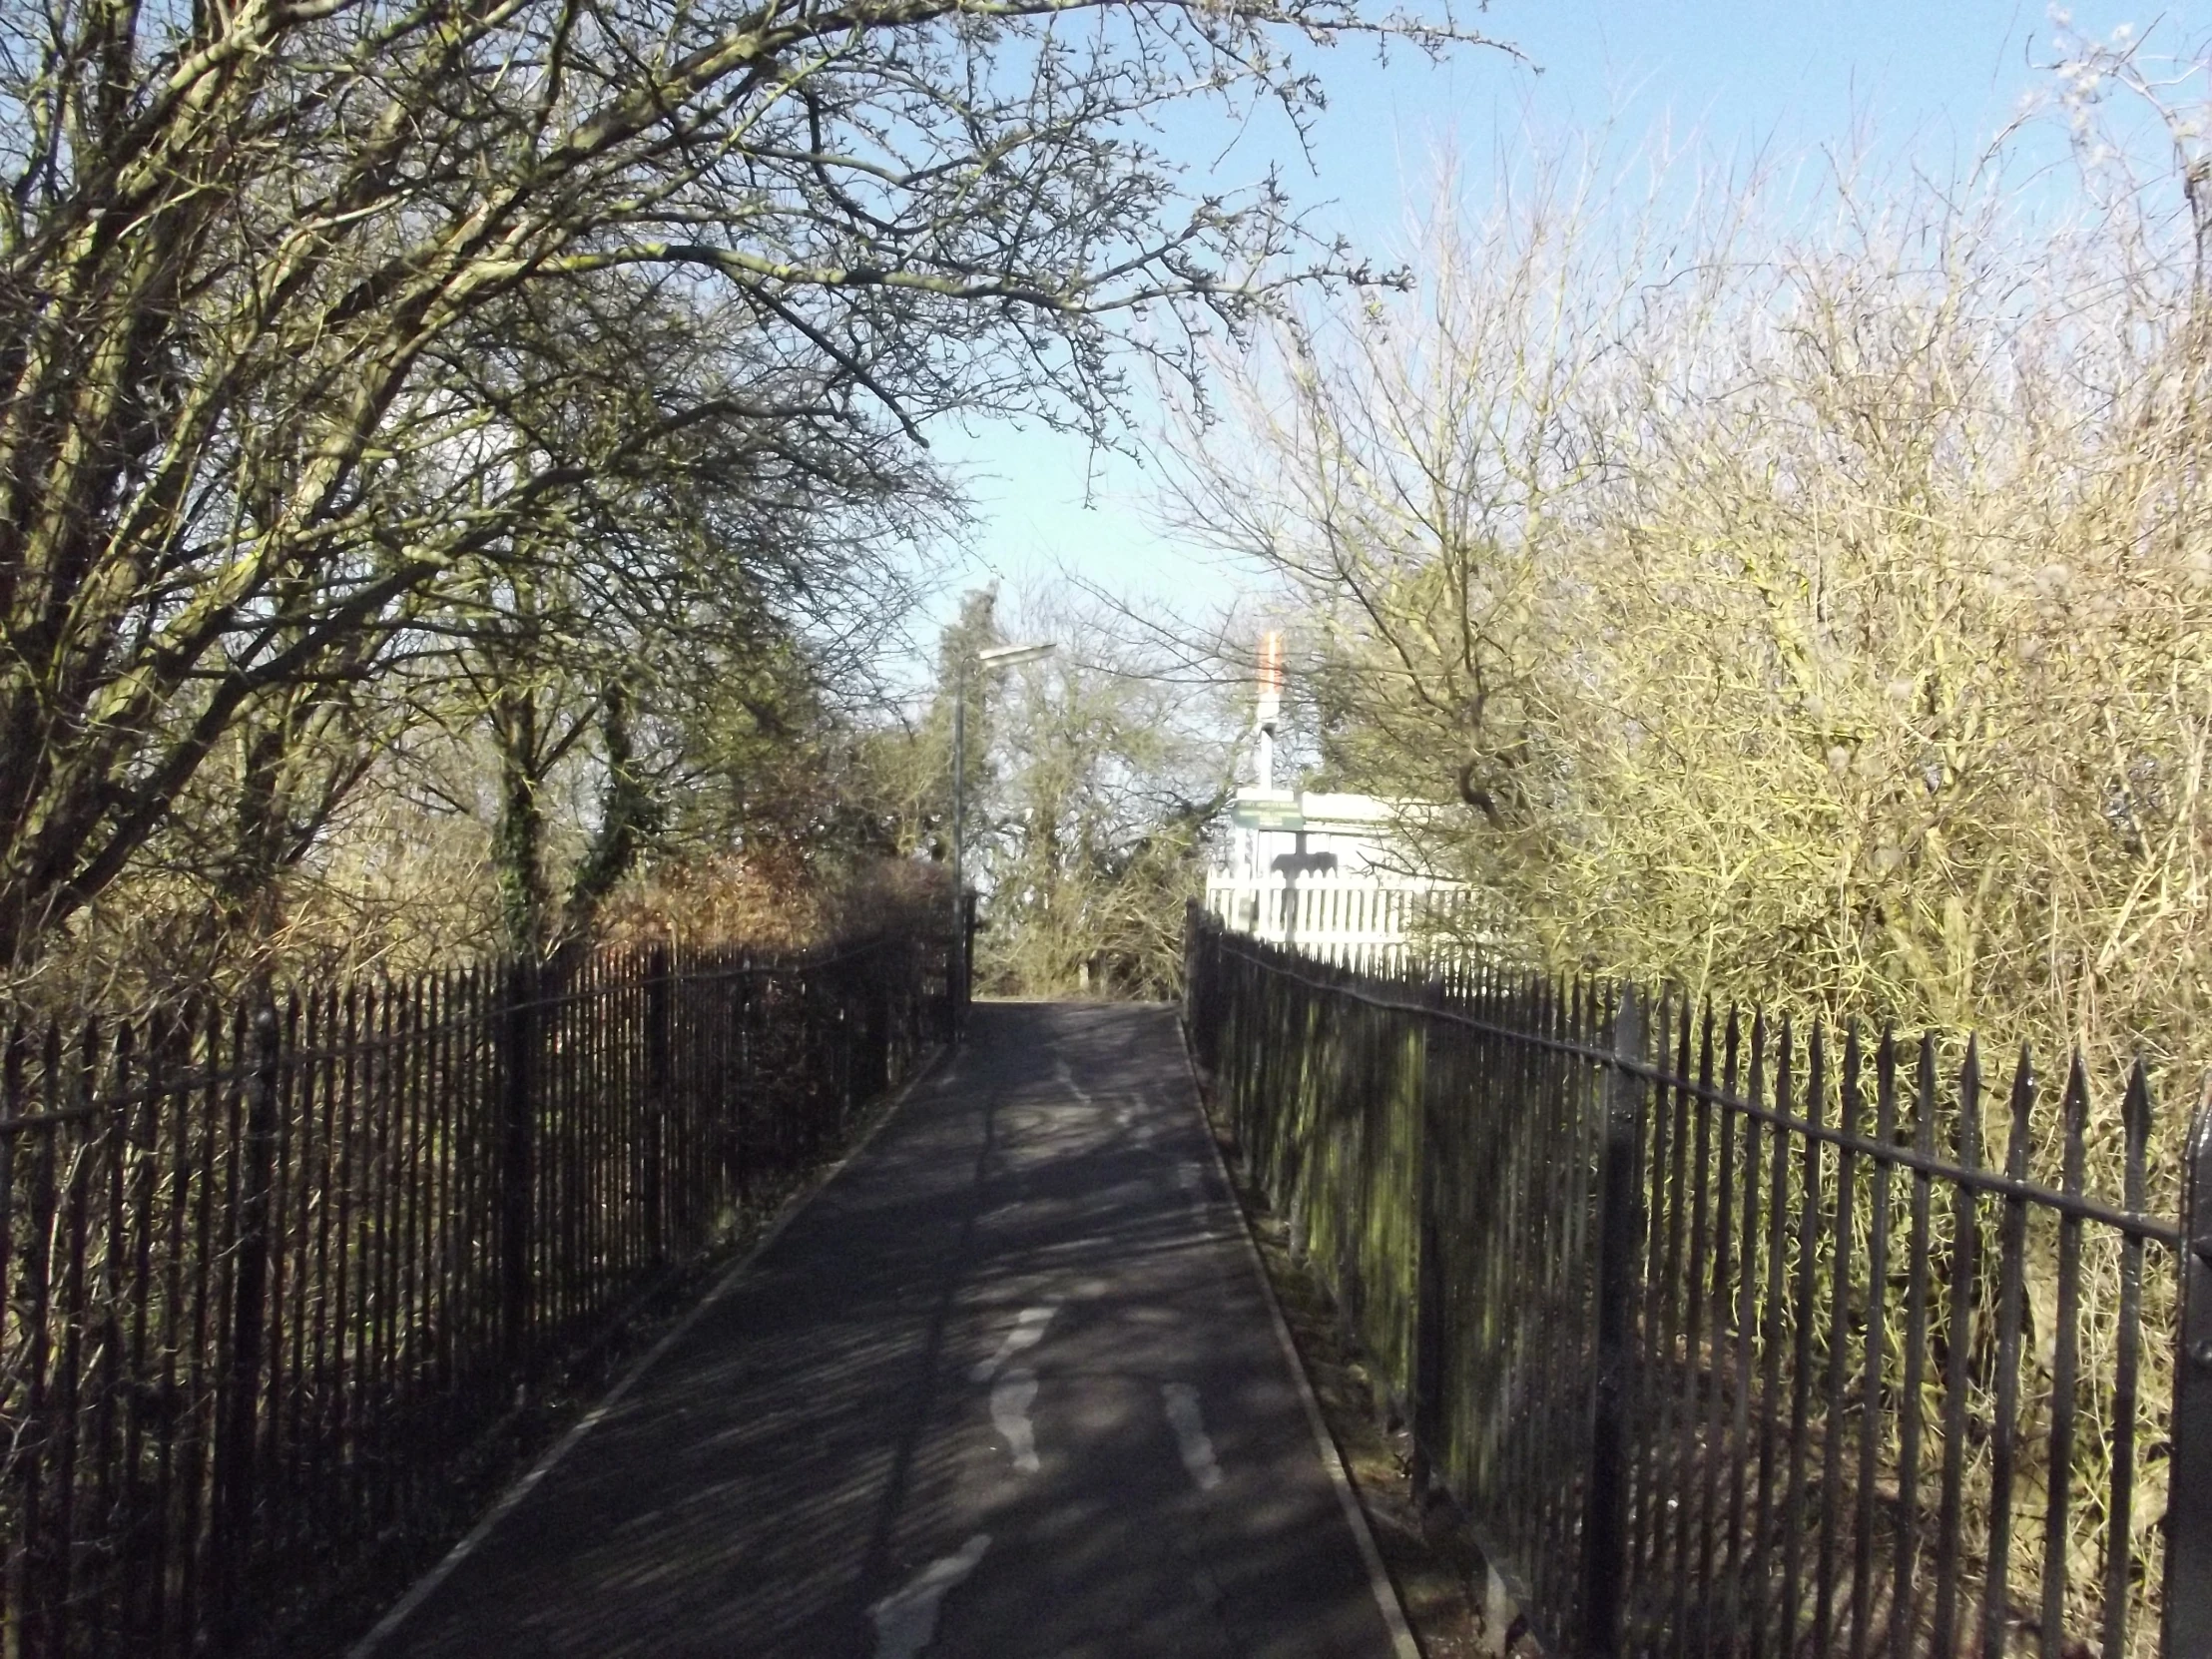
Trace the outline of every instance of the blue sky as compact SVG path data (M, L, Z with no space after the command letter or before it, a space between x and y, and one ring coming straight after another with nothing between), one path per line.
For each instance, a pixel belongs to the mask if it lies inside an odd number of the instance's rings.
M1435 158L1447 150L1480 161L1534 133L1559 142L1611 122L1623 134L1694 133L1706 149L1743 158L1765 146L1790 154L1834 145L1945 171L2051 84L2053 22L2045 5L2014 0L1692 0L1670 5L1623 0L1493 0L1477 26L1523 50L1529 62L1471 49L1436 67L1400 53L1384 68L1353 48L1314 56L1331 92L1310 165L1297 168L1291 182L1324 228L1344 232L1382 261L1401 255L1430 196ZM1186 604L1229 597L1239 578L1152 531L1146 520L1147 471L1120 456L1092 454L1080 440L1003 423L931 433L935 450L969 476L979 523L950 584L955 589L998 577L1012 590L1062 567L1116 587L1172 594ZM2190 53L2212 37L2212 0L2180 0L2161 9L2085 2L2070 9L2074 29L2101 39L2125 23L2169 54ZM1219 164L1224 180L1250 178L1289 147L1262 131Z

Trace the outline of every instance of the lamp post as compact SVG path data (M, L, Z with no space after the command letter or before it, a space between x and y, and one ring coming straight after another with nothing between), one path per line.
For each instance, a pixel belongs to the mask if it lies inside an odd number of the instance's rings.
M951 851L955 938L957 942L960 982L957 999L958 1022L963 1023L971 968L971 934L964 875L965 701L968 687L964 663L956 675L953 717L953 800ZM976 652L977 667L994 671L1049 657L1057 648L1053 643L991 647Z

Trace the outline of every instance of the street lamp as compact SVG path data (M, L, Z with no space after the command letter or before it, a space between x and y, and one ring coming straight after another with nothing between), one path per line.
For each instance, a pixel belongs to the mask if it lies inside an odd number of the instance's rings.
M964 772L966 673L964 662L956 674L953 720L953 810L951 858L955 933L960 954L961 985L958 999L964 1015L971 955L964 875ZM1057 649L1053 643L990 647L976 652L977 667L993 671L1047 658Z

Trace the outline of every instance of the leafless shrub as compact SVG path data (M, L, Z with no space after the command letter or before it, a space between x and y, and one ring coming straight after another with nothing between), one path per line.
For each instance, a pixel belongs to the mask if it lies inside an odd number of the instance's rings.
M2157 78L2129 45L2074 46L2054 106L2070 120L2078 186L2065 213L2017 192L2005 145L1952 186L1836 170L1812 198L1790 178L1609 172L1591 156L1553 156L1510 173L1481 222L1439 215L1417 298L1307 312L1240 381L1240 421L1212 438L1181 484L1182 518L1278 572L1309 616L1304 645L1330 766L1407 805L1405 832L1432 864L1495 890L1532 960L1879 1026L1972 1028L2058 1063L2078 1049L2093 1078L2088 1185L2119 1193L2118 1076L2137 1051L2151 1060L2161 1102L2149 1207L2173 1213L2180 1140L2206 1051L2208 879L2212 879L2212 497L2208 497L2207 163L2185 88ZM2031 1416L2045 1409L2054 1241L2030 1239ZM2115 1261L2090 1262L2084 1388L2108 1373ZM2112 92L2148 112L2173 165L2132 166ZM2162 1497L2160 1465L2123 1523L2149 1554ZM2056 1088L2038 1113L2035 1173L2058 1174ZM2164 1418L2164 1356L2141 1400L2147 1421ZM2087 1555L2110 1518L2076 1511Z

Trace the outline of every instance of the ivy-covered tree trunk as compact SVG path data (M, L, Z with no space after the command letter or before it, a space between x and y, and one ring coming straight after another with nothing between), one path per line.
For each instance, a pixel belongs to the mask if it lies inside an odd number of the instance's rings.
M202 803L189 794L178 808L172 833L181 833L189 845L204 847L213 891L212 918L220 944L255 949L271 940L285 922L284 882L370 770L374 752L344 698L323 687L287 688L265 699L231 737L236 760L228 790Z
M498 698L491 726L499 752L501 793L491 842L504 952L513 959L534 959L543 949L547 931L547 884L545 874L544 769L540 739L541 722L535 698L529 692L505 692Z
M638 761L630 723L630 693L621 683L611 683L602 694L599 723L606 770L599 825L575 872L567 895L564 938L577 938L587 933L599 906L636 863L647 839L659 826L659 803Z

